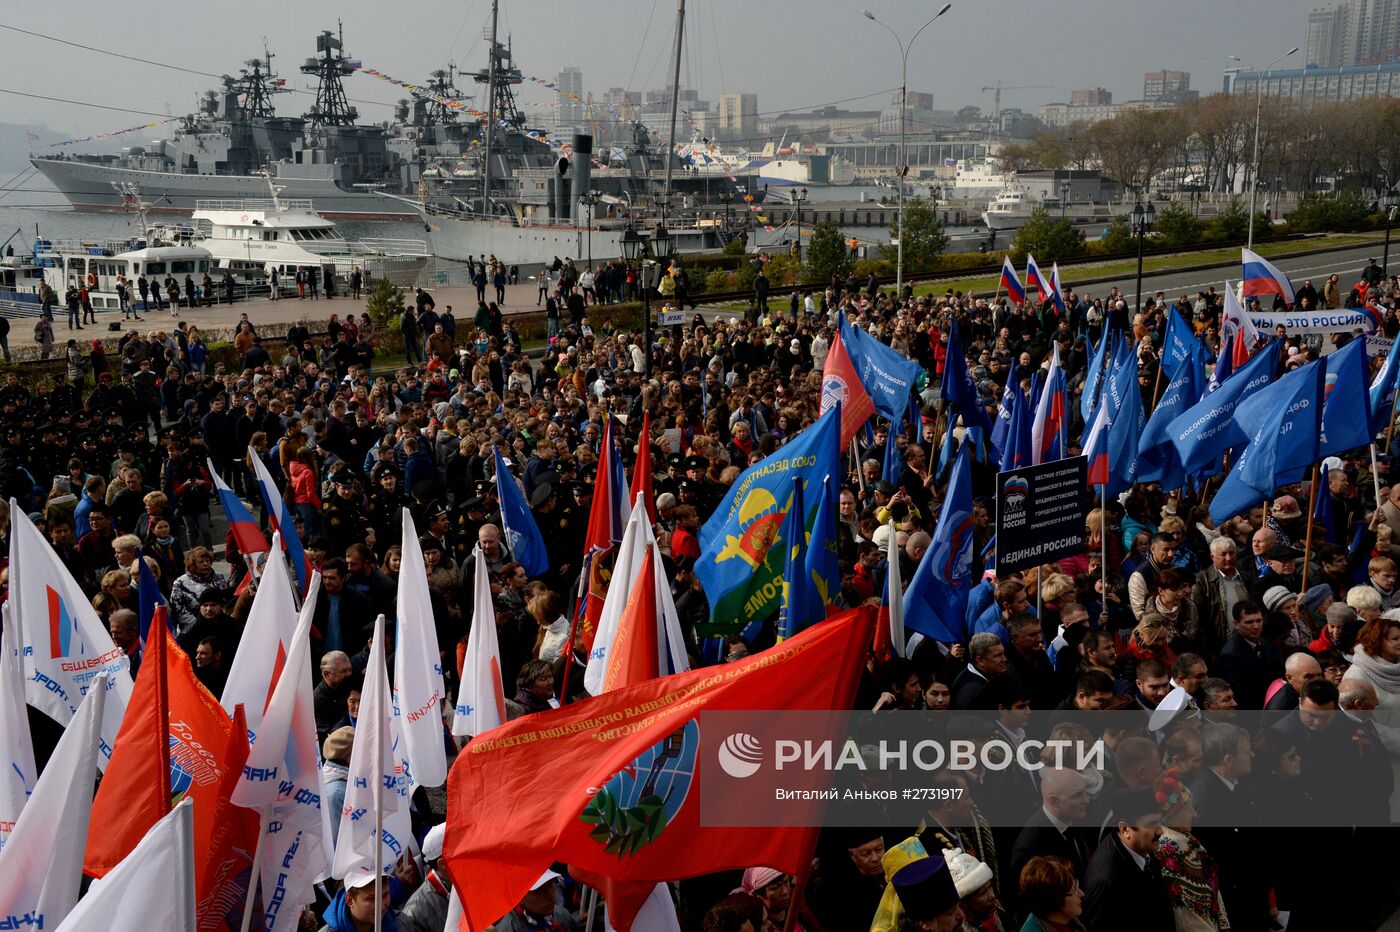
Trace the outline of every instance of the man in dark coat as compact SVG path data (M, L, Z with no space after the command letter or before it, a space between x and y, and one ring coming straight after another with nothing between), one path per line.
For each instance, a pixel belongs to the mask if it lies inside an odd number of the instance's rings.
M1190 785L1197 812L1194 833L1219 865L1222 897L1233 929L1268 929L1269 891L1270 881L1263 873L1269 859L1260 857L1260 839L1254 829L1255 813L1249 793L1237 791L1239 781L1253 768L1253 753L1249 733L1242 727L1225 723L1212 723L1202 729L1203 763Z
M1123 788L1114 794L1112 802L1116 824L1115 831L1101 843L1090 861L1084 881L1084 920L1090 932L1114 932L1125 929L1170 932L1176 928L1172 905L1154 854L1161 831L1161 810L1151 787Z
M1219 667L1222 677L1230 683L1240 708L1262 709L1264 694L1269 684L1284 672L1277 647L1262 639L1263 615L1259 605L1251 601L1236 603L1233 612L1236 631L1227 641L1221 651Z
M339 650L351 656L361 651L366 642L365 627L374 620L368 598L347 586L348 571L345 559L336 557L326 561L321 568L322 585L313 622L313 650L318 658L326 651Z
M1040 773L1041 808L1033 814L1017 836L1003 877L1019 878L1022 869L1032 857L1052 855L1063 858L1071 864L1078 878L1084 878L1091 849L1074 823L1084 819L1088 812L1089 800L1084 779L1073 770L1045 768Z

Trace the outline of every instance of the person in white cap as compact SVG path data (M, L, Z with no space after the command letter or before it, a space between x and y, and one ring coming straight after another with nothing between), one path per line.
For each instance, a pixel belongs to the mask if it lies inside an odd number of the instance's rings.
M373 871L357 869L347 872L340 890L322 915L325 922L319 932L371 932L375 924L375 877ZM381 882L380 913L383 917L382 928L388 930L396 929L395 915L390 908L390 882L387 876Z
M397 917L397 932L440 932L445 928L452 884L441 861L445 834L445 824L439 824L430 829L424 838L421 850L427 873L423 884L418 887L403 906Z
M942 855L949 868L959 897L965 925L984 932L1001 932L1011 927L1011 919L998 900L991 868L974 856L959 849L944 849Z
M582 926L559 901L557 894L561 875L552 870L546 870L512 912L493 923L491 928L498 932L579 932Z

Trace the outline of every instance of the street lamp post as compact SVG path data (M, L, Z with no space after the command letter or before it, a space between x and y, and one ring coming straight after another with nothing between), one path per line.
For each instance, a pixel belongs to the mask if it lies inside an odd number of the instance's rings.
M1251 162L1251 177L1248 240L1248 248L1252 249L1254 232L1257 185L1259 166L1259 145L1262 108L1262 89L1265 78L1272 67L1285 58L1299 51L1299 47L1294 47L1269 63L1262 72L1256 72L1256 114L1253 141L1253 152Z
M669 233L664 224L659 222L652 234L652 252L658 262L657 271L658 276L664 273L664 269L668 265L676 244L674 239ZM650 379L652 365L650 339L650 330L649 328L646 367L646 377ZM651 316L648 309L647 316L650 325ZM676 310L680 309L679 303Z
M1394 188L1388 188L1381 197L1381 204L1386 212L1386 228L1382 264L1383 276L1388 278L1388 259L1390 244L1392 224L1400 207L1400 197Z
M802 223L801 206L803 201L807 198L808 192L805 187L798 189L794 189L792 195L794 203L796 206L796 257L800 266L802 256Z
M1137 201L1132 211L1133 233L1137 236L1138 242L1137 271L1136 275L1135 296L1136 308L1141 309L1143 305L1141 294L1141 287L1143 271L1144 241L1154 222L1156 213L1155 206L1149 201L1145 208L1141 201Z
M906 151L907 81L908 51L920 33L950 9L951 2L944 4L935 15L916 31L906 45L893 29L881 21L870 10L861 10L864 16L887 30L895 39L900 50L902 62L900 103L900 164L897 168L898 202L898 225L896 294L902 296L904 240L904 178L908 169Z
M630 220L620 240L624 258L630 271L635 268L637 283L643 295L644 307L643 321L644 323L646 364L649 375L650 359L650 325L649 304L646 287L643 279L642 268L637 261L644 255L645 237L638 233Z
M587 266L590 270L592 265L591 248L591 235L594 218L595 205L600 201L602 196L601 192L593 188L579 198L580 202L586 205L588 209L587 242Z

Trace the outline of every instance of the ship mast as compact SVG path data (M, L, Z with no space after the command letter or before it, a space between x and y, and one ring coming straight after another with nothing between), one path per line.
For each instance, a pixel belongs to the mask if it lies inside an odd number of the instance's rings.
M491 24L490 28L485 148L482 165L483 193L483 210L488 216L493 214L491 199L491 160L494 135L497 77L497 37L499 0L492 0Z
M318 76L317 100L307 115L315 125L352 126L358 117L357 109L349 105L341 79L359 69L359 62L346 58L343 48L343 31L339 36L326 29L317 38L317 57L307 59L299 70L306 74Z
M670 128L666 153L664 190L662 201L662 227L664 227L672 189L672 178L676 131L684 21L685 17L685 0L678 0L673 67L673 79L671 91Z

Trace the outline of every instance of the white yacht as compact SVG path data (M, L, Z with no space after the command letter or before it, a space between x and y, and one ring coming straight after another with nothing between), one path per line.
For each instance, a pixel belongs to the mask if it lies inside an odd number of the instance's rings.
M989 229L1001 231L1016 230L1028 220L1032 211L1040 206L1048 209L1060 207L1058 198L1034 199L1025 189L1009 187L1000 191L981 214L983 222Z
M34 263L41 268L44 281L52 288L58 297L55 315L62 315L63 297L69 287L86 287L94 310L120 310L117 292L118 280L125 280L134 295L139 277L162 282L170 276L182 283L187 275L199 283L205 273L213 274L213 259L208 249L186 243L174 243L158 238L137 237L129 240L92 241L86 240L37 240L34 245Z
M1002 191L1014 183L1015 175L1001 171L994 157L958 160L955 164L954 180L944 188L944 198L948 200L961 200L984 201L995 197Z
M331 268L343 280L356 268L368 269L377 277L412 282L430 258L427 241L407 239L346 239L337 229L335 223L316 212L308 199L279 199L275 194L267 199L197 200L188 234L191 240L210 251L218 269L228 269L242 280L263 278L276 268L281 276L294 275L297 268Z

